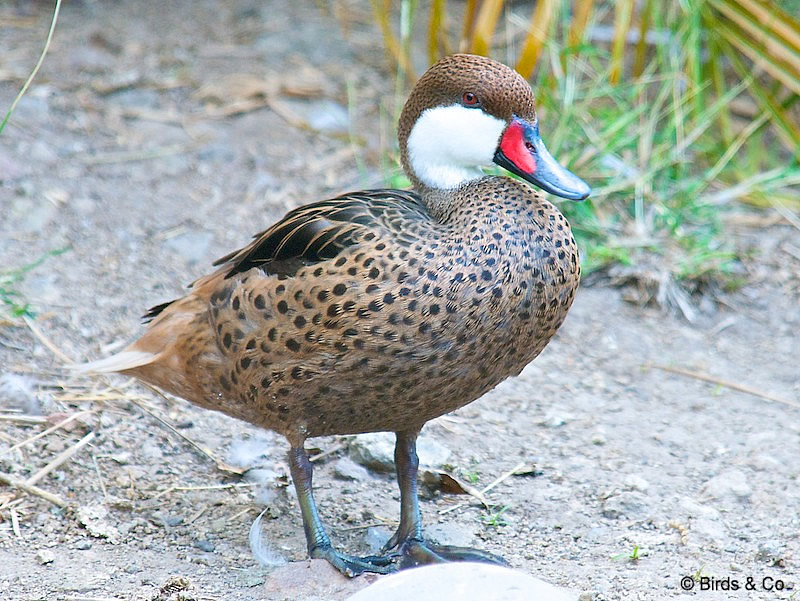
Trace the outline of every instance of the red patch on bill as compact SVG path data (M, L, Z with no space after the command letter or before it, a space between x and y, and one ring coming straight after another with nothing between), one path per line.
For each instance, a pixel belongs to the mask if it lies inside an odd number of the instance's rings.
M534 173L536 169L536 163L529 150L526 148L524 136L524 129L523 125L516 121L512 121L503 134L500 144L500 149L507 159L523 172L530 174Z

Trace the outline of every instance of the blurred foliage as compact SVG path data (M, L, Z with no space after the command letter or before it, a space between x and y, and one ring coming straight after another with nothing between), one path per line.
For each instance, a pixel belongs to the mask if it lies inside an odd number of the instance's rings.
M0 270L0 321L8 321L12 322L22 317L36 317L33 309L18 288L28 274L41 265L50 257L61 255L71 249L67 247L48 251L33 261L19 268L8 270Z
M800 24L796 17L800 0L786 0L780 5L762 0L674 0L670 2L619 0L613 3L590 0L538 0L534 3L505 3L501 0L434 0L430 2L373 0L373 9L399 73L409 84L416 80L415 61L431 63L448 52L463 51L491 55L514 67L531 81L537 94L542 132L551 151L594 187L592 197L585 203L561 203L583 248L586 273L608 265L652 265L672 278L687 283L712 280L741 281L734 273L735 255L721 234L721 209L736 202L762 207L779 204L783 210L800 210ZM424 35L425 61L417 53Z

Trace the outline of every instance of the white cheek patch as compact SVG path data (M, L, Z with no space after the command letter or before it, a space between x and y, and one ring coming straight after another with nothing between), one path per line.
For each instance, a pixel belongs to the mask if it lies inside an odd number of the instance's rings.
M417 120L408 138L408 153L410 165L417 177L426 185L432 188L448 189L457 187L468 181L482 176L479 166L491 164L501 135L507 123L476 108L469 108L459 105L450 105L425 110Z

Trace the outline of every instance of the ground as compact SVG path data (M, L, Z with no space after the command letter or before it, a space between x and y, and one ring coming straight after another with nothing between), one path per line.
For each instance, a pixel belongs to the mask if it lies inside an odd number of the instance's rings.
M296 205L350 189L382 186L397 95L367 4L295 2L66 2L45 65L0 138L0 266L6 271L45 259L13 286L37 311L36 321L0 324L0 414L46 416L45 424L0 421L0 472L25 481L63 453L75 453L37 480L36 485L70 503L66 509L0 485L0 598L7 599L241 599L339 600L374 580L372 576L347 581L319 562L307 562L299 512L286 476L285 442L265 431L154 393L119 377L89 380L62 370L65 358L82 361L108 355L142 332L138 317L150 306L173 298L220 257ZM732 212L727 218L730 238L743 253L747 284L740 290L702 301L695 324L658 307L629 305L626 290L585 285L557 338L524 372L474 403L427 425L425 432L441 459L421 453L480 490L505 473L506 477L486 494L489 510L471 496L451 494L433 484L425 492L421 510L432 534L443 541L478 546L506 557L512 566L591 599L662 599L682 596L681 578L694 575L715 578L717 592L694 590L700 599L784 599L796 596L800 541L798 339L800 324L800 231L767 215ZM391 474L353 465L354 443L350 437L313 440L324 455L316 463L317 500L338 546L364 554L389 534L398 515L399 496ZM37 57L49 22L50 4L35 2L0 6L0 106L6 109ZM265 506L261 530L267 554L291 560L287 566L261 567L247 542L250 525ZM76 420L10 452L8 448L79 412ZM717 383L661 369L657 365L705 374ZM223 466L258 467L240 478ZM785 590L761 590L780 580ZM735 581L740 591L720 590ZM744 590L750 576L757 590Z

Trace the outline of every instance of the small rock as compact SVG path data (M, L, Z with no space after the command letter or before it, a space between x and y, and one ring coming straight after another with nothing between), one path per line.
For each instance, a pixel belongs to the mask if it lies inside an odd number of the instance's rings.
M648 498L644 495L637 492L623 492L607 499L604 504L603 509L603 515L608 518L615 519L622 517L634 518L643 517L647 514L649 507Z
M355 462L376 471L389 472L394 472L394 446L395 438L393 434L384 432L361 434L351 442L349 449L349 455ZM452 452L428 435L421 434L417 441L417 451L421 466L439 467L446 464Z
M761 543L755 556L756 560L767 563L772 566L783 566L784 562L784 551L783 546L778 540L772 539Z
M74 548L77 550L88 550L92 548L92 544L90 541L83 539L84 540L80 540L76 543Z
M368 548L371 553L379 553L384 544L388 541L392 534L388 529L380 526L375 526L367 529L364 536L364 540Z
M448 461L451 455L451 451L440 443L430 436L423 434L417 439L417 451L419 458L420 466L425 466L438 468L448 463Z
M178 526L183 523L184 519L182 516L170 515L164 516L164 522L167 526L172 527Z
M747 480L747 476L742 472L738 470L730 470L720 474L708 481L703 486L703 492L707 495L718 500L731 499L738 501L746 501L752 494L752 489Z
M0 396L9 407L20 409L27 413L35 415L41 414L41 408L34 389L35 381L28 376L12 373L5 373L0 376Z
M99 538L107 538L110 542L115 543L119 540L120 534L117 528L107 521L108 511L104 505L98 504L92 504L81 506L77 511L78 520L92 536Z
M55 554L51 551L47 549L44 549L37 552L36 557L37 561L43 565L49 564L54 562L55 558Z
M465 524L445 523L433 524L425 528L425 533L426 537L442 545L452 545L464 547L471 547L474 543L475 529L471 526Z
M349 481L361 481L371 479L371 476L366 468L356 463L348 457L343 457L338 460L334 466L334 476L339 479Z
M575 419L574 415L559 407L552 407L540 422L541 425L552 428L556 428L565 425L566 423Z
M198 540L194 542L194 546L199 549L206 552L213 552L215 548L214 544L206 539L202 540Z
M649 482L640 476L634 474L630 474L625 478L624 483L625 487L629 489L634 490L641 492L645 492L649 487Z
M593 434L591 438L591 443L595 445L600 446L607 444L607 439L606 435L602 432L598 431Z

